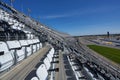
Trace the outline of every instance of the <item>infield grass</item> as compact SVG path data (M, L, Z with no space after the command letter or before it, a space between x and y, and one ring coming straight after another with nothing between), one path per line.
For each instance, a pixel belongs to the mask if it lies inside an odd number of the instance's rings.
M107 47L95 45L87 45L88 47L96 52L109 59L115 62L116 63L120 64L120 49L118 49Z

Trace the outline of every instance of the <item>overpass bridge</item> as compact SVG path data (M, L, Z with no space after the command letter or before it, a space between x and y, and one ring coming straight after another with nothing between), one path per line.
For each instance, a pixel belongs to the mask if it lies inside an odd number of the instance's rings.
M79 39L64 33L56 31L39 22L28 16L18 11L4 2L0 1L0 80L120 80L120 67L112 64L113 63L109 62L96 54L90 50L85 46L79 42Z

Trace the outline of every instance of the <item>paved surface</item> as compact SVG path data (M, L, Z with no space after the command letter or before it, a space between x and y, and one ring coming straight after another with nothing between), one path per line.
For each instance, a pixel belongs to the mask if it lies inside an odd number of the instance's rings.
M59 57L59 68L58 79L56 77L56 80L63 80L67 80L67 75L66 77L65 70L63 60L63 52L60 52Z
M5 74L1 76L0 75L0 80L24 80L27 75L33 70L35 66L40 60L43 56L50 48L50 46L47 46L43 48L38 51L23 61L17 65L15 67Z

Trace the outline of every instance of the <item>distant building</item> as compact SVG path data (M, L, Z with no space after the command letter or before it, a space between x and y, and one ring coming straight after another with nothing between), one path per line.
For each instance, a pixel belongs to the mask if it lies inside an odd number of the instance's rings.
M110 36L109 32L107 32L107 38L111 37Z

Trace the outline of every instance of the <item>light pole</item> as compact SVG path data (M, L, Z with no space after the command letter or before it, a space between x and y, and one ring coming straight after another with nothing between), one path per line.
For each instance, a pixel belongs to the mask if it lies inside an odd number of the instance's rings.
M21 4L21 10L23 13L23 4Z
M40 16L38 16L38 20L40 23Z
M16 0L10 0L11 5L13 8L13 2Z
M28 16L30 17L31 10L28 8Z

